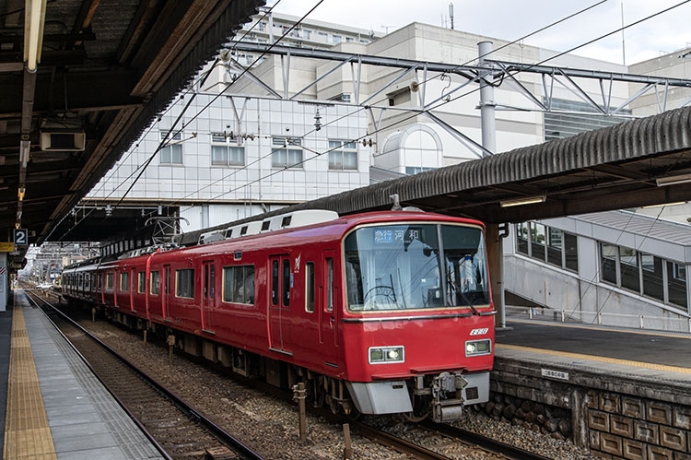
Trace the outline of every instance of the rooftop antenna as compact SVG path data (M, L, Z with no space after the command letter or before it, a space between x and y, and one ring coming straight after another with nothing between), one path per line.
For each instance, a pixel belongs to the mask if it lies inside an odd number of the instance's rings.
M449 10L450 26L451 30L454 30L454 18L453 3L450 3L449 6ZM623 4L622 7L623 9Z
M624 20L624 4L623 0L621 2L621 13L622 35L622 49L623 61L623 65L626 66L625 44Z
M401 210L403 209L400 203L399 196L398 194L393 194L389 196L392 200L393 202L392 209L390 210L397 211Z

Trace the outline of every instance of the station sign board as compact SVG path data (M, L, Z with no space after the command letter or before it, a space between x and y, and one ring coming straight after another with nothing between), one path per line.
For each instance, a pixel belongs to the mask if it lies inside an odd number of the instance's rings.
M15 251L15 243L13 242L0 242L0 253L10 253Z

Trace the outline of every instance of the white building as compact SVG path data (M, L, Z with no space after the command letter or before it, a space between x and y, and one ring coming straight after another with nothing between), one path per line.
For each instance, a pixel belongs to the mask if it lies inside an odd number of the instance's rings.
M331 73L337 62L296 57L266 56L240 51L227 54L155 121L137 143L90 193L84 201L97 206L117 202L130 187L123 204L160 204L180 206L179 215L190 221L186 231L212 226L292 204L368 185L370 165L393 173L411 174L476 158L482 154L476 145L481 142L478 84L468 84L454 73L427 72L421 68L401 76L402 69L369 65L344 65ZM298 49L309 47L372 56L455 64L476 63L478 42L489 38L423 24L414 23L379 39L375 33L310 20L290 31L297 18L275 14L267 17L260 16L237 35L258 43L269 42L289 31L284 41ZM541 112L497 111L497 152L539 143L545 140L545 118ZM542 61L551 52L520 44L510 45L494 39L494 59L527 63ZM500 85L494 94L499 107L521 107L530 102L510 85ZM622 72L626 69L617 65L575 57L562 57L554 64L580 66ZM536 87L540 77L521 73L517 79L526 87ZM621 101L628 97L628 85L616 86L612 99ZM555 87L554 98L574 98L568 89ZM256 61L249 74L243 74L243 65ZM600 90L593 81L588 91L596 92ZM142 174L138 168L153 158ZM165 139L171 127L174 131L173 139ZM155 153L164 138L166 146ZM288 100L300 92L295 101Z

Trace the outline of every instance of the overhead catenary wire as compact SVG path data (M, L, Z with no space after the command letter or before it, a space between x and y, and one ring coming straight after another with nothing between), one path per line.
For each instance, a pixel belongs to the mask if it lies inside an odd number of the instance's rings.
M602 0L596 3L577 12L567 16L561 19L541 28L534 32L525 35L513 41L508 43L498 49L502 49L506 47L519 42L535 34L543 31L547 29L563 22L571 18L581 14L609 0ZM251 68L256 63L260 61L263 56L267 54L268 50L269 50L278 43L284 38L300 23L320 4L317 4L300 19L296 24L283 34L279 40L271 45L268 49L264 51L260 57L258 58L239 75L238 79ZM228 175L210 184L202 189L209 187L218 182L226 179L238 173L240 171L236 170ZM206 107L203 108L199 111L201 112L210 106L211 104L216 98L208 103ZM135 180L135 183L140 178L143 173L143 169L139 174ZM144 170L151 163L148 160L143 167ZM245 169L257 162L253 162L249 165L245 165L245 167L240 169L240 170ZM350 115L354 115L361 110L363 110L361 107ZM134 185L134 182L125 194L125 197ZM128 181L134 173L124 180ZM211 198L211 200L216 199L221 195ZM159 148L152 156L154 156L160 149L160 145ZM275 151L271 151L268 155L272 155ZM468 61L468 63L472 62L478 58ZM280 1L272 6L273 9ZM253 26L253 27L260 22L258 20ZM118 204L118 205L122 203L122 198ZM260 158L260 160L267 157L265 156ZM191 194L184 198L186 198L192 195ZM120 187L118 186L114 191ZM385 129L391 128L390 126ZM174 205L177 202L173 202ZM247 31L246 36L249 31ZM197 117L195 116L193 119ZM223 92L220 93L223 94ZM142 166L139 167L142 168Z
M139 166L126 180L139 170L139 173L113 209L114 210L119 206L142 176L148 166L165 145L168 139L181 132L205 110L209 108L214 101L221 97L228 88L226 88L217 95L203 108L178 130L174 132L175 127L185 114L184 109L173 124L168 130L157 147L144 164ZM282 40L289 35L292 30L300 25L305 18L324 2L324 0L318 0L316 4L291 27L275 42L267 50L254 60L252 64L239 75L241 76L247 72L249 68L261 60L273 46L275 46ZM71 213L67 213L51 231L46 238L47 240L55 230L65 219ZM193 98L186 105L186 109L190 105L197 93L193 91ZM61 241L78 223L61 236ZM281 1L279 0L265 15L270 13L273 8ZM118 186L109 196L120 187ZM88 215L87 214L80 222L84 220ZM89 214L94 211L92 209Z
M254 181L249 182L232 190L218 195L205 201L202 201L202 203L206 203L211 202L233 191L235 191L241 188L249 186L262 180L284 171L285 170L277 170L270 173ZM571 52L581 47L585 46L619 31L622 29L618 29L614 31L580 45L572 48L569 50L556 55L546 59L535 65L539 65L564 54ZM397 125L405 122L419 115L418 113L413 114L413 115L403 119L398 120L386 126L383 126L377 129L372 133L368 133L365 137L372 134L388 129ZM688 2L685 1L640 20L625 27L626 28L630 27L651 18L677 7ZM443 105L452 101L471 94L477 90L475 90L456 97L440 104L433 108L437 108ZM223 178L218 180L223 180L239 172L239 170L234 170L233 172ZM355 114L365 108L360 108L348 115L350 116ZM256 62L271 49L269 48L254 62ZM199 112L200 113L207 108L211 103L211 102ZM603 2L599 2L591 6L593 7L598 5ZM583 11L585 11L590 8L586 8L586 9L574 14L579 14ZM352 141L356 142L363 138L359 137L359 138ZM284 34L281 38L285 37L286 34L290 32L290 30ZM514 72L514 75L521 72L520 70ZM308 159L302 161L300 164L310 160ZM554 24L557 24L563 21L562 19ZM504 46L508 46L512 43L510 43ZM195 115L195 119L196 118L199 114ZM127 193L131 190L131 186ZM223 93L222 91L218 98ZM120 203L123 202L121 198ZM539 30L545 30L543 28ZM247 67L251 69L251 66ZM140 175L137 177L141 177L141 173ZM126 195L123 196L123 200ZM304 20L304 16L302 20L300 21ZM272 151L269 155L273 153ZM572 17L573 15L568 16ZM310 133L304 134L306 135Z
M587 46L597 41L619 32L623 29L619 28L617 29L562 52L558 53L531 66L538 66L583 47ZM237 187L222 193L199 203L210 203L228 194L257 183L265 179L285 171L286 169L275 170L253 181L250 181ZM376 133L390 129L395 126L406 122L418 116L418 111L413 114L395 121L388 125L378 128L371 132L352 140L354 142L360 141L364 138ZM623 28L628 28L653 18L687 3L691 0L686 0L641 19L633 23L623 26ZM475 93L479 91L479 87L455 97L448 100L444 100L430 110L438 108L451 102ZM224 180L231 177L240 171L235 170L217 181ZM525 71L525 69L511 72L514 76ZM318 156L304 160L295 165L300 165ZM360 111L366 109L361 107L350 115L353 115ZM314 132L315 129L305 134L305 136ZM329 121L322 126L329 125ZM273 154L272 150L267 156Z

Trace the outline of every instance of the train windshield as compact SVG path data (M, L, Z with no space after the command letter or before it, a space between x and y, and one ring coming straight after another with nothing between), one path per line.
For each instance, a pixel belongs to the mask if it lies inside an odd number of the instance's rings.
M358 229L348 235L345 241L345 255L348 309L355 312L366 311L399 310L450 307L466 307L487 306L490 302L485 243L481 228L470 226L412 223L366 227Z

